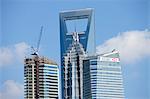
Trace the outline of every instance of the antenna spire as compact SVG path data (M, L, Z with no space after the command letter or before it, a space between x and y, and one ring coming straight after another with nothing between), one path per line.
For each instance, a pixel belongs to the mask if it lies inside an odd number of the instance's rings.
M74 22L75 32L77 32L76 29L76 21Z
M73 39L75 42L79 42L79 37L78 32L74 32L73 35Z

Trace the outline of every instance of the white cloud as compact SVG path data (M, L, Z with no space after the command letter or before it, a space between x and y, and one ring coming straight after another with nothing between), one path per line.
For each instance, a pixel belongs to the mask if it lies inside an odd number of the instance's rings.
M1 91L0 92L0 99L20 99L22 97L23 98L24 89L23 88L23 84L21 84L12 80L7 80L7 82L6 80L2 86L3 87Z
M18 58L22 60L23 60L23 59L25 56L26 54L27 56L28 50L30 47L29 45L24 42L21 43L15 44L15 52Z
M13 55L10 49L8 48L0 48L0 66L2 66L2 65L11 63L12 59L13 59Z
M139 60L143 58L144 57L149 56L150 58L150 31L129 31L127 32L121 33L121 34L108 40L101 45L97 46L97 53L102 53L111 51L113 49L117 49L120 53L120 55L122 62L129 63L134 63L134 62Z
M25 55L27 52L29 48L29 45L24 42L20 42L22 43L18 43L14 45L4 47L0 47L0 67L9 65L10 64L13 62L17 61L18 62L23 61L23 59L25 56Z

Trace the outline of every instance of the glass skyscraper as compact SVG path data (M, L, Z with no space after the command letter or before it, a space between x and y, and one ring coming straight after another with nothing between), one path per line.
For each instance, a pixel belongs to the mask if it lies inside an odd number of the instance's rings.
M94 56L90 56L85 59L84 64L84 68L86 68L86 71L84 73L84 78L83 82L85 82L84 85L84 97L92 97L90 98L84 98L87 99L124 99L124 94L123 81L121 69L119 54L117 51L115 51L108 53Z
M58 65L54 62L44 57L39 57L38 59L39 64L37 67L36 60L38 58L34 57L32 58L26 58L24 61L24 99L58 99Z
M73 35L74 42L73 40L72 44L68 47L67 53L64 56L63 60L64 68L63 67L64 73L64 83L63 87L64 91L64 99L84 99L82 98L83 96L83 60L85 57L85 52L82 45L79 42L78 34L75 32Z
M61 98L63 99L65 97L64 94L65 93L64 90L64 84L65 84L64 80L65 76L64 69L66 65L64 65L64 54L65 56L68 52L68 48L70 48L70 46L73 42L73 40L72 36L74 32L77 32L78 34L80 44L83 46L83 50L89 54L93 54L95 53L94 30L94 19L93 14L94 16L93 12L94 13L92 8L88 8L86 9L72 10L68 11L64 11L60 12L59 16L60 26L60 40L61 56L61 96L62 94ZM69 27L68 27L67 23L74 22L74 21L79 21L79 24L76 24L77 26L80 25L80 21L86 21L85 24L82 25L86 27L82 30L78 30L78 27L77 29L75 25L74 28L76 28L72 31L69 31ZM77 22L73 23L75 24ZM69 25L70 27L70 24Z
M88 8L90 9L73 10L69 11L64 11L60 13L60 32L61 64L61 95L60 99L124 99L124 92L122 76L121 69L119 54L117 51L111 51L113 52L97 55L95 55L95 45L93 17L93 9ZM67 22L81 20L86 18L87 24L84 24L86 28L82 31L78 31L75 26L75 30L70 32L67 26Z

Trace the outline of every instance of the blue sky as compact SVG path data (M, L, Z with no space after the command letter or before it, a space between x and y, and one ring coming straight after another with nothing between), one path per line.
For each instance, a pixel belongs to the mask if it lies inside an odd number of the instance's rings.
M7 64L3 64L3 66L0 66L0 93L7 92L6 87L12 80L15 85L23 85L23 63L21 59L17 51L24 50L17 47L20 46L24 46L21 48L28 48L28 45L36 46L36 44L40 30L41 25L45 26L44 27L44 31L41 42L40 50L40 54L48 57L54 60L59 64L60 60L59 27L59 12L64 10L68 10L86 8L95 8L95 17L96 23L95 21L96 35L96 45L98 46L102 45L110 39L116 37L120 32L121 36L127 32L135 34L135 30L140 31L144 31L145 29L149 29L150 25L150 4L149 0L85 0L87 1L79 0L51 0L53 1L47 0L2 0L0 8L0 48L2 53L5 49L5 48L10 49L6 52L13 55L9 55L10 59ZM134 62L122 62L123 68L123 74L125 90L125 95L126 99L149 99L150 90L150 86L148 83L150 80L150 74L148 73L150 70L150 55L143 55L143 57L133 60ZM23 99L23 95L16 95L17 99ZM11 80L10 82L4 83L9 80ZM14 53L16 56L12 58ZM143 51L145 51L146 48L143 48ZM148 36L150 32L147 32ZM135 46L134 48L139 47ZM19 57L20 59L16 58ZM27 51L30 52L30 50ZM149 53L149 51L146 52Z

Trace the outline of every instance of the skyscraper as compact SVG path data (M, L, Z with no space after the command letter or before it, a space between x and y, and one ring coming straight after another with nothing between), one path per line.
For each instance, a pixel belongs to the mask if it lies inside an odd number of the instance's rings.
M31 58L26 58L24 61L24 89L25 93L24 94L24 99L57 99L58 97L58 65L54 62L44 57L38 57L38 61L37 60L36 56ZM39 61L38 66L37 65L37 61L38 63Z
M94 22L93 17L93 9L83 9L79 10L65 11L60 13L60 34L61 56L61 99L124 99L124 92L122 76L121 69L119 54L117 51L113 51L109 53L98 55L96 55L95 51L94 24L91 24ZM76 21L75 24L75 30L71 31L68 28L67 22L81 20L83 19L87 19L87 24L85 24L85 30L78 30L76 27Z
M63 62L65 63L63 63L64 69L64 97L66 99L82 99L83 95L82 92L83 94L83 87L82 89L83 81L83 70L82 72L83 64L83 60L85 56L85 52L82 45L79 43L79 39L78 34L79 33L75 32L73 34L73 40L72 44L68 47L67 53L64 56Z
M89 8L87 9L73 10L69 11L65 11L61 12L59 17L60 19L60 40L61 56L61 84L62 98L64 98L64 79L63 81L64 75L64 64L63 59L64 61L64 56L67 52L68 48L69 48L73 41L73 40L72 36L74 32L77 32L79 37L79 41L83 47L83 49L84 51L90 53L88 54L93 54L95 53L95 49L94 34L94 24L93 9ZM79 23L80 25L80 21L86 21L84 25L82 25L86 27L82 30L79 30L78 32L78 29L75 27L78 26L78 24L75 26L74 25L75 30L73 31L69 31L69 29L67 23L69 22L73 22L71 21L75 22L73 21L79 21Z
M83 82L89 82L87 83L89 84L85 83L84 84L83 86L86 86L83 88L84 92L84 97L91 97L90 99L124 99L124 94L123 81L121 68L119 54L117 51L114 51L112 52L100 55L92 56L87 57L84 62L84 68L87 68L83 75L84 79ZM88 98L84 98L86 99Z

